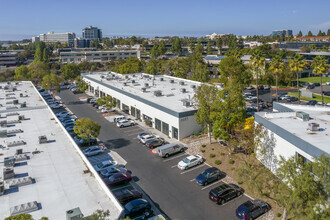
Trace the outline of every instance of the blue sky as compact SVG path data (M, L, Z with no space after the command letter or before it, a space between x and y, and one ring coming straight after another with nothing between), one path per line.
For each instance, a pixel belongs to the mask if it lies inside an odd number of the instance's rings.
M77 36L81 36L81 29L89 25L97 26L102 29L104 36L122 35L155 36L173 35L182 36L201 36L212 33L233 33L239 35L247 35L258 34L269 35L273 29L292 29L295 34L300 30L305 34L309 29L316 35L318 30L327 31L330 27L330 0L212 0L92 0L0 0L0 40L16 40L30 37L50 31L59 32L75 32Z

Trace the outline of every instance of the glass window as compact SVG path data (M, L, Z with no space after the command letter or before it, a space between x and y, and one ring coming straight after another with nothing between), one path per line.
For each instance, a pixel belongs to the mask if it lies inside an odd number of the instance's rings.
M168 136L169 134L169 125L166 123L162 122L162 132Z
M159 119L155 118L155 128L160 131L161 131L161 121Z
M178 129L172 126L172 138L178 139Z

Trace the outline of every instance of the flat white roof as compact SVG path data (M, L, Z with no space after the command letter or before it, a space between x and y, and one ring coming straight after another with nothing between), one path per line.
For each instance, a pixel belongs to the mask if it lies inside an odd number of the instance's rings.
M119 74L111 72L94 72L84 75L92 79L105 84L125 92L127 92L135 96L151 102L157 105L165 107L171 110L179 113L189 111L196 110L193 106L193 98L197 87L202 84L199 82L169 76L165 75L157 75L153 76L148 74L143 73L131 74ZM161 96L155 96L154 91L161 91ZM185 101L190 101L191 105L187 107L184 104ZM146 92L142 92L142 88L146 88ZM174 83L171 83L171 80L174 80ZM184 92L180 89L185 89L185 92ZM108 76L110 80L106 80ZM183 85L179 84L183 81ZM115 78L110 76L115 75ZM133 84L132 80L136 81ZM196 88L191 88L194 86ZM160 79L163 78L163 81Z
M4 195L0 196L0 219L10 216L10 208L22 204L29 202L37 201L39 205L39 210L30 213L35 219L39 219L44 216L50 219L66 219L66 211L74 208L79 207L84 216L88 216L98 209L109 210L111 214L111 219L116 219L120 215L119 211L114 204L101 187L97 180L90 172L84 173L88 168L76 150L68 135L54 119L53 115L30 82L21 82L17 87L17 91L9 92L0 89L0 104L4 105L0 108L1 117L0 121L7 120L18 120L18 115L6 116L8 112L17 112L21 115L25 115L25 120L7 127L1 127L0 130L4 130L11 131L17 129L21 129L23 133L17 133L5 138L0 138L0 144L6 148L0 148L0 169L2 174L4 166L3 162L5 157L9 157L15 155L17 149L21 149L29 156L28 160L19 163L14 166L15 178L28 176L35 180L33 184L22 186L12 189L6 190ZM20 104L26 100L27 108L21 108L9 110L5 110L5 106L13 106L5 103L14 99L6 99L6 94L13 93L15 94L10 96L18 98ZM6 147L9 142L24 140L25 144L20 146ZM40 135L46 135L50 143L39 144L38 139ZM29 97L23 97L19 98L21 92L24 96L28 93ZM40 153L32 155L35 150L41 151ZM1 83L2 88L7 84Z
M268 113L264 112L256 113L261 116L267 120L280 127L293 135L316 147L329 155L330 153L330 107L324 106L312 106L289 104L284 104L282 103L280 104L293 110L295 112L276 112ZM309 114L309 121L304 121L295 116L297 111L303 112ZM308 130L308 123L315 123L319 124L320 131L312 131Z

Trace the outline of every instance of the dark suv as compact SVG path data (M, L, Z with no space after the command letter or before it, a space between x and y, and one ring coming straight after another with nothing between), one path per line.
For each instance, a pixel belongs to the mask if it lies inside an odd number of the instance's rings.
M271 208L269 204L261 200L254 200L252 201L248 201L239 206L236 211L236 216L241 219L254 219L270 210Z
M153 148L164 145L165 144L165 140L161 138L154 138L156 139L151 139L146 141L145 146L147 146L149 148Z
M244 192L244 190L236 185L234 184L223 184L209 191L209 199L217 203L218 204L222 205L226 202L230 200L243 194Z

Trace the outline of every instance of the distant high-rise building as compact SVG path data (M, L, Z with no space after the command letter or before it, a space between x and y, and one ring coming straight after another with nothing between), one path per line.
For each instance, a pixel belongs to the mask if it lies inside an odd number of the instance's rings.
M79 38L75 38L74 41L74 47L77 48L88 48L90 45L90 40L88 39L86 39L78 37Z
M84 28L82 31L82 35L84 39L93 40L99 39L101 42L102 38L102 33L101 29L99 29L96 27L91 26Z
M284 34L286 36L292 36L292 30L273 30L272 33L272 35L283 35Z
M58 42L63 43L69 43L70 46L73 46L74 43L75 33L70 32L66 33L59 33L49 32L46 34L40 34L40 35L36 37L32 37L32 42L37 42L42 41L46 43L54 43Z

